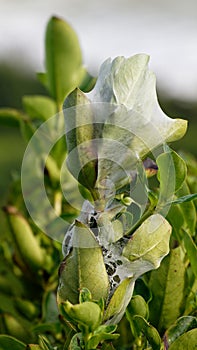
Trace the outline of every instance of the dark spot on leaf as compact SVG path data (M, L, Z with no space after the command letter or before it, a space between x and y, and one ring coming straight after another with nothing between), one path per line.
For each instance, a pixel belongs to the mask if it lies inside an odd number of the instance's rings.
M124 263L120 260L117 260L117 265L122 265Z
M116 274L113 278L114 281L118 283L120 283L120 277L117 275Z

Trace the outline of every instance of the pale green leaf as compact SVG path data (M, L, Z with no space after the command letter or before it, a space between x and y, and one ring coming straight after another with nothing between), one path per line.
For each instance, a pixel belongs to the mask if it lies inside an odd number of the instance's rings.
M136 276L138 277L149 270L153 269L158 268L163 257L167 255L169 251L169 242L171 231L171 227L169 223L165 219L165 218L158 214L154 214L145 220L139 228L135 232L123 250L123 256L127 258L131 263L131 269Z
M130 116L131 119L121 125L131 132L136 129L140 132L140 129L148 123L152 125L152 134L149 135L149 140L154 139L152 145L155 147L158 141L160 145L164 141L168 141L170 142L180 138L185 134L187 126L187 122L183 120L168 118L161 109L158 103L155 88L156 81L154 73L148 69L149 56L144 54L138 54L127 59L123 57L116 57L113 61L110 59L106 60L101 67L95 87L89 95L92 102L106 102L114 104L123 105L129 110L133 110L137 113ZM134 119L131 118L137 117L138 128L132 128L136 125ZM138 135L142 135L146 130L144 130ZM148 140L142 138L147 144ZM157 129L157 134L154 133Z
M125 311L132 294L134 286L134 281L130 278L126 278L126 279L122 281L113 294L105 312L104 316L104 320L108 321L109 324L116 324L119 322L123 315Z

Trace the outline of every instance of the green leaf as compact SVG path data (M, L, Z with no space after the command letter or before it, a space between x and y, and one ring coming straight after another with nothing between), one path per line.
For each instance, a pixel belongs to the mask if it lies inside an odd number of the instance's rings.
M115 332L117 328L117 325L102 325L98 327L97 328L94 332L94 334L104 333L108 333L110 334Z
M131 269L136 277L136 278L151 269L158 268L163 257L168 254L169 250L169 242L171 231L171 227L169 223L159 214L155 214L147 218L138 229L134 233L129 241L126 245L123 250L123 256L132 262Z
M122 281L115 291L108 305L104 318L110 322L115 324L120 320L123 315L132 295L135 280L144 273L152 269L158 268L162 259L169 251L169 240L171 232L171 227L167 221L159 214L155 214L146 219L140 227L136 231L123 249L122 254L124 274L129 277Z
M182 212L184 219L184 224L183 228L186 230L189 230L189 232L193 237L195 234L195 230L197 219L197 215L195 206L193 202L191 201L187 202L185 202L180 205L180 208ZM181 188L177 193L178 198L179 196L181 197L189 194L190 196L190 191L188 186L185 182Z
M43 350L43 348L42 348L37 344L28 344L26 348L24 349L29 350Z
M159 196L158 207L161 207L167 204L165 203L171 201L174 194L174 193L178 191L182 185L186 177L187 172L185 163L182 159L178 154L171 150L170 152L163 153L157 158L156 162L158 166L158 172L157 176L159 181L160 181L160 194Z
M192 270L196 278L197 278L197 247L194 241L191 236L190 236L188 232L184 231L183 238L185 247L188 257L189 258Z
M170 253L163 261L159 269L151 272L149 283L149 287L152 294L152 299L149 304L150 321L161 333L165 330L180 316L182 304L185 296L186 278L186 268L184 260L184 255L180 246L179 248L172 249Z
M22 100L24 109L31 119L40 119L44 121L55 115L57 111L55 102L50 98L46 96L32 95L34 96L29 95L31 96L24 96Z
M160 350L161 343L161 339L157 330L145 320L142 316L136 315L134 318L135 325L138 329L138 331L143 333L146 337L148 341L152 347L152 350Z
M32 331L36 334L59 334L61 331L61 326L59 321L55 322L51 322L45 323L43 320L42 323L38 324L32 328Z
M36 126L34 125L33 124L31 121L27 120L20 120L20 130L25 141L27 142L31 139L34 134L36 130Z
M141 295L146 302L148 304L152 297L151 293L148 287L146 280L146 276L145 275L143 279L143 277L137 279L135 284L134 295Z
M73 248L71 253L64 260L60 268L60 281L58 291L58 300L60 304L63 301L68 300L74 304L79 303L79 291L83 288L87 288L91 292L93 300L98 300L101 298L107 299L109 285L108 278L103 259L102 251L91 230L85 225L78 221L77 220L74 226L73 243Z
M57 103L59 109L63 101L66 96L80 84L83 78L84 74L84 69L82 66L82 56L80 47L79 42L77 36L75 32L70 25L61 19L56 17L52 17L48 23L46 31L45 44L45 53L46 57L45 60L46 64L47 84L48 87L52 96Z
M16 309L25 317L30 320L32 320L38 317L40 311L38 307L32 302L29 300L24 299L17 297L14 301Z
M36 271L39 269L44 267L45 256L45 252L41 248L29 224L25 218L17 211L17 208L10 206L6 208L6 212L8 217L8 219L13 236L14 241L18 252L21 258L27 265L31 270Z
M49 90L47 75L46 73L41 72L37 72L36 75L39 82L48 90Z
M169 348L169 350L187 350L185 349L191 350L195 350L197 347L197 340L196 342L197 336L197 328L195 328L185 333L175 340Z
M90 339L87 344L87 349L91 350L93 349L97 349L97 347L99 343L104 341L107 340L111 340L111 341L115 340L119 338L119 334L102 333L98 333L100 334L94 334Z
M149 312L148 310L148 306L147 304L141 295L136 295L132 297L130 302L127 307L126 313L128 318L132 317L132 318L136 315L142 316L143 318L147 319L148 317Z
M87 93L88 92L92 90L95 85L96 81L97 78L93 77L90 73L87 72L89 71L86 71L83 79L81 82L80 86L79 87L81 91L82 89L82 91Z
M79 345L82 344L82 334L80 333L76 333L78 334L75 334L71 340L69 347L69 349L68 350L80 350L83 348ZM65 349L66 350L67 350L67 348Z
M170 209L167 215L167 219L173 228L172 235L178 242L182 241L182 229L184 225L184 219L182 211L179 204L170 207Z
M122 281L120 285L118 286L113 294L105 312L104 317L104 321L109 320L108 323L113 324L117 324L122 317L124 313L129 300L131 298L134 286L134 281L130 278L126 278L126 279Z
M190 315L195 314L195 313L197 309L197 300L196 296L197 288L197 280L195 277L193 280L194 275L192 275L192 279L189 282L189 292L185 301L185 306L184 315Z
M42 305L42 318L43 322L57 322L58 320L58 310L56 297L56 293L55 293L52 291L48 291L43 294Z
M48 171L51 181L55 184L59 184L61 172L54 158L55 157L53 157L49 155L46 160L46 168Z
M22 112L12 108L0 108L0 124L8 126L19 126L20 120L25 118L24 114Z
M82 288L82 290L80 292L79 298L79 302L82 303L86 301L92 301L92 296L90 292L87 288Z
M113 347L112 343L106 344L108 343L104 343L102 346L101 350L115 350L114 345Z
M164 336L164 340L168 347L178 338L183 334L192 329L197 328L197 318L192 316L182 316L184 317L180 317L166 332Z
M177 199L172 201L169 203L166 204L181 204L183 203L192 201L197 198L197 193L193 194L191 194L181 197L177 198Z
M52 346L47 338L47 337L39 335L39 343L42 350L54 350L57 349Z
M93 114L89 101L83 93L79 89L75 89L67 98L64 103L64 113L66 125L66 137L68 150L69 156L68 154L67 162L68 168L72 174L80 183L91 191L94 187L96 181L97 175L97 150L95 146L94 140L96 137L93 120ZM82 107L80 108L75 108L76 104Z
M88 328L89 331L91 332L97 328L101 322L102 317L101 310L99 306L99 305L94 302L88 301L78 304L73 305L68 301L64 301L61 306L61 310L65 311L66 313L73 322Z
M26 349L26 345L22 342L11 336L0 334L0 350L6 350L10 349L17 350L24 350Z
M19 319L15 317L11 314L7 313L2 313L0 316L0 321L3 325L3 333L9 334L11 336L15 337L20 340L25 342L29 340L31 336L27 329L24 326L21 321L17 320Z

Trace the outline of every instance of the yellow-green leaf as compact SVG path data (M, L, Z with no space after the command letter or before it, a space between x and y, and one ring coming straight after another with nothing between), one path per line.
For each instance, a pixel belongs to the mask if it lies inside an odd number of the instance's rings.
M49 87L50 93L57 103L59 108L63 102L64 98L73 90L79 85L82 80L84 73L84 69L82 66L82 56L78 38L75 32L69 24L61 19L56 17L52 17L48 23L46 31L45 45L46 63L47 84Z

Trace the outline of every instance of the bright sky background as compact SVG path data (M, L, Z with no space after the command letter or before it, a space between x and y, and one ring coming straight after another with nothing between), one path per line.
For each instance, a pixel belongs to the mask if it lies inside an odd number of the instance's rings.
M85 64L92 73L97 73L100 65L108 56L114 57L119 55L130 56L134 54L143 52L151 55L150 68L156 73L158 86L163 88L169 95L179 98L197 99L197 0L89 0L0 0L0 61L7 57L14 62L18 62L25 66L29 62L34 70L44 70L44 33L47 21L53 15L61 16L71 24L78 34L82 47Z

